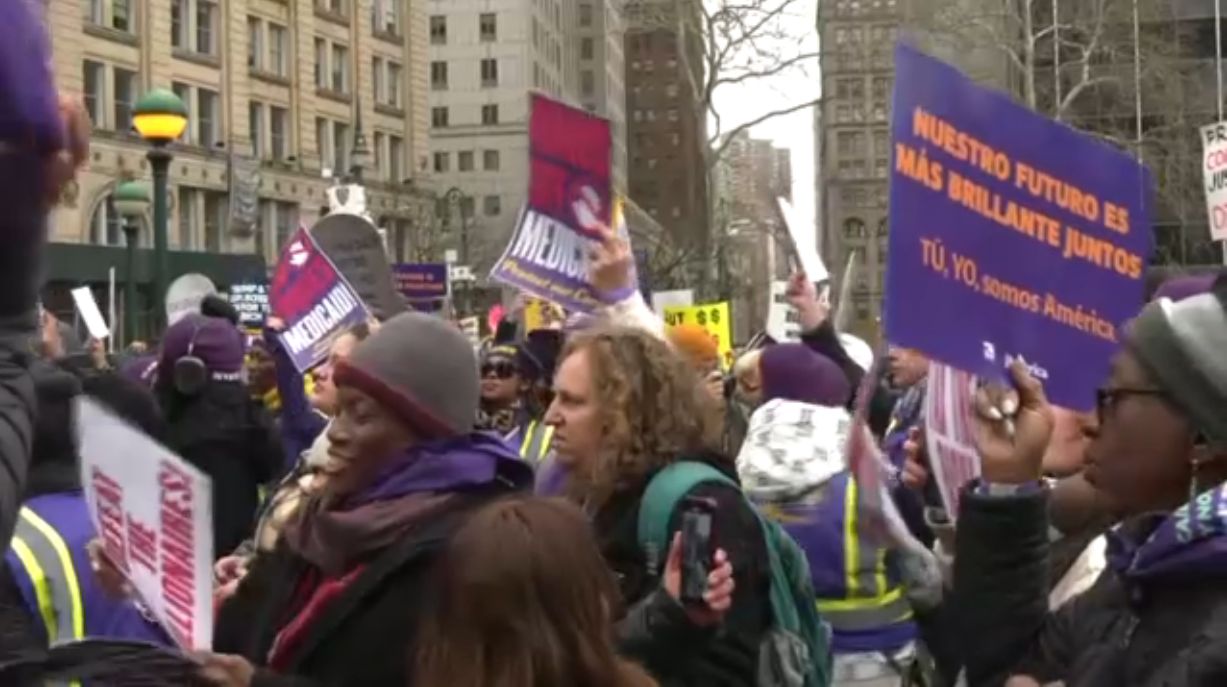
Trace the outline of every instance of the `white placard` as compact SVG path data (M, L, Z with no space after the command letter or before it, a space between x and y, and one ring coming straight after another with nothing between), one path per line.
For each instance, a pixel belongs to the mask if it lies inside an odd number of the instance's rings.
M89 287L82 287L71 290L71 294L77 309L86 325L92 338L100 341L110 337L110 331L104 318Z
M674 290L657 291L653 292L651 297L653 310L662 317L665 310L672 307L690 307L694 305L694 298L692 289L680 289Z
M787 199L780 197L776 199L780 214L784 221L788 240L790 244L789 249L794 253L809 281L816 283L828 280L831 276L811 238L800 234L801 221L795 209Z
M771 283L771 300L768 310L768 316L765 328L768 335L778 343L797 342L801 337L801 327L797 311L788 303L786 294L788 286L787 282L776 281Z
M90 399L81 397L76 406L76 422L80 449L82 483L92 519L109 559L125 574L140 598L182 650L210 650L213 631L213 546L211 482L203 473Z
M1209 219L1211 240L1227 241L1227 121L1201 127L1201 132L1204 148L1203 162L1204 182Z
M480 319L475 316L463 318L457 322L458 326L474 346L480 345Z

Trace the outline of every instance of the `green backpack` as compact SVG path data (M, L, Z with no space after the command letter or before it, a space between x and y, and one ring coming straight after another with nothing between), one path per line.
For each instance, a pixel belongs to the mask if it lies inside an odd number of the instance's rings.
M830 628L819 616L807 559L792 537L776 522L764 516L751 504L759 518L769 558L771 581L770 596L773 624L760 647L757 687L828 687L831 680ZM668 527L672 514L683 497L700 483L718 482L740 489L736 482L714 468L702 463L683 461L667 466L651 480L642 499L638 516L638 542L654 575L662 571L669 547Z

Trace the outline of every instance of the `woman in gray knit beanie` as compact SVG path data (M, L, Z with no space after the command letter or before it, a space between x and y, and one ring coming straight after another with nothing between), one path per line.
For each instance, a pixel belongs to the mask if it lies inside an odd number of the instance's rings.
M1001 684L1010 675L1026 675L1074 686L1120 684L1213 687L1227 683L1227 552L1227 279L1220 278L1212 291L1175 302L1165 297L1148 304L1126 330L1124 349L1113 359L1108 382L1098 391L1097 426L1089 427L1085 479L1108 497L1120 525L1107 534L1107 568L1086 591L1051 613L1046 611L1049 534L1045 509L1049 493L1038 481L1052 428L1052 414L1039 384L1020 363L1012 370L1020 397L1013 432L980 398L978 437L984 479L963 494L958 523L955 574L957 614L968 685Z

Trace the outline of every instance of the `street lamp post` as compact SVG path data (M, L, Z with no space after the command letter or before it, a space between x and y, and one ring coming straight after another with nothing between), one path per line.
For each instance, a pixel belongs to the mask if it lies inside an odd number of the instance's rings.
M466 267L470 267L469 262L469 234L468 219L465 215L463 200L470 197L457 187L452 187L445 192L444 199L450 209L454 206L459 223L460 239L460 264ZM468 313L472 308L472 298L471 285L466 282L464 288L464 312Z
M147 185L142 182L131 180L119 184L113 193L112 200L116 209L124 220L123 230L126 242L126 261L124 291L124 344L129 346L137 337L136 330L137 306L136 269L136 257L138 241L139 223L146 213L150 204L150 195Z
M154 303L165 296L168 277L167 255L168 245L168 178L169 166L173 156L166 146L182 134L187 124L187 110L181 99L168 89L154 89L143 96L136 104L133 111L133 124L143 139L150 143L151 147L147 154L151 167L153 179L153 206L154 260L153 267ZM163 324L164 308L153 307L154 316L159 325Z

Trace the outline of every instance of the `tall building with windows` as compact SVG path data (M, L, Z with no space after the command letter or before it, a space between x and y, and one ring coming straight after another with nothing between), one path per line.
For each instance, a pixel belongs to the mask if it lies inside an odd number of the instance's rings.
M571 3L563 0L426 0L429 29L428 86L431 168L439 193L457 188L458 207L441 207L440 211L469 236L461 245L460 261L487 268L503 249L527 194L529 95L535 91L576 104L568 86L574 79L569 51Z
M671 234L672 241L694 251L697 256L708 256L708 180L706 115L699 92L703 82L702 37L697 27L701 21L697 0L630 0L625 9L627 30L625 35L629 196Z
M901 14L896 0L820 0L818 8L818 28L824 49L820 58L823 100L815 117L816 133L821 140L814 148L822 153L816 163L821 202L818 215L821 241L820 250L833 275L841 276L850 257L853 261L850 330L863 336L874 337L878 329L888 246L887 193L890 158L889 105L893 84L893 49Z
M153 88L171 88L187 105L190 123L182 138L171 146L169 234L172 272L203 271L223 285L273 262L286 238L301 224L310 225L326 208L327 177L349 174L356 123L360 121L373 158L364 175L372 214L389 230L391 253L402 255L422 203L409 184L429 174L425 0L49 0L47 23L53 42L55 69L61 91L83 96L94 126L90 164L64 196L53 218L52 280L79 282L104 282L109 267L123 268L123 223L109 197L123 178L150 179L145 144L131 127L133 106L143 93ZM141 247L153 245L149 219L137 231Z
M579 0L574 15L575 28L572 45L576 57L578 85L576 91L580 102L584 108L610 120L613 151L613 175L615 192L623 193L627 192L627 149L624 41L625 27L621 0Z

